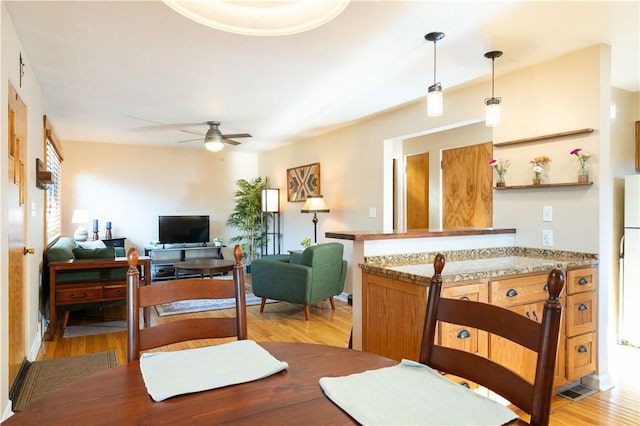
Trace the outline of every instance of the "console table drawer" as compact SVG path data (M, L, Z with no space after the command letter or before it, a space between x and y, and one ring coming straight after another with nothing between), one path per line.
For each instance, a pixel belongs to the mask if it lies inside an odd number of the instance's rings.
M56 288L56 298L57 304L62 304L77 303L85 301L89 301L102 298L102 286L86 287L83 286L74 288L72 286L65 288Z
M119 298L123 298L123 299L127 297L127 289L125 285L115 285L111 286L104 286L103 297L110 299L114 298L118 299Z

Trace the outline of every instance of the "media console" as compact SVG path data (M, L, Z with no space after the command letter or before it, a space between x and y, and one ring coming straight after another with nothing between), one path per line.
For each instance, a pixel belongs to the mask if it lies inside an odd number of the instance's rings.
M175 263L187 260L206 259L223 259L222 250L223 246L205 245L199 243L197 244L175 245L162 245L145 247L145 256L149 256L151 260L152 281L159 280L176 278Z

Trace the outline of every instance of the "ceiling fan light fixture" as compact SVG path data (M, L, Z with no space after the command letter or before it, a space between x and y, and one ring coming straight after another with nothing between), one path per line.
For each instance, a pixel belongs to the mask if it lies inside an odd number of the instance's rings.
M205 141L205 148L210 151L214 152L218 152L221 151L224 147L224 143L220 141L214 140L208 140L210 141Z
M178 13L200 24L224 31L243 35L264 36L274 36L294 34L310 30L331 21L345 9L350 0L334 0L328 1L306 0L272 1L239 1L217 0L202 1L184 0L163 0L165 4Z
M434 82L433 85L429 86L427 94L427 115L430 117L435 117L442 116L443 112L443 100L441 83L437 82L436 75L436 64L437 60L436 49L436 42L444 38L445 34L442 32L430 32L424 36L425 39L434 43L434 59L433 64L434 68L433 77Z
M501 97L495 97L494 93L495 83L495 59L500 57L504 53L501 51L491 51L484 54L484 57L492 60L492 91L491 98L486 98L485 101L486 108L485 113L485 123L487 127L493 127L499 125L501 121L501 109L500 105L501 101Z

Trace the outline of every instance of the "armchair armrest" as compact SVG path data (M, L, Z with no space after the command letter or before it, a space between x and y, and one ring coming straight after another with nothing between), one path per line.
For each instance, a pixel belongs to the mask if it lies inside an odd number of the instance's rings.
M258 259L252 262L252 291L257 296L289 301L293 303L304 303L309 298L311 289L312 268L308 266L277 261Z

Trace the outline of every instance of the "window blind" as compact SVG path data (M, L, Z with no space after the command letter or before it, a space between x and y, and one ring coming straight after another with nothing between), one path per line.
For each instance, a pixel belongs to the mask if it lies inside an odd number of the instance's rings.
M55 147L53 142L47 138L46 149L46 168L52 175L53 184L48 185L46 192L45 220L47 245L51 244L54 240L61 236L62 225L62 160Z

